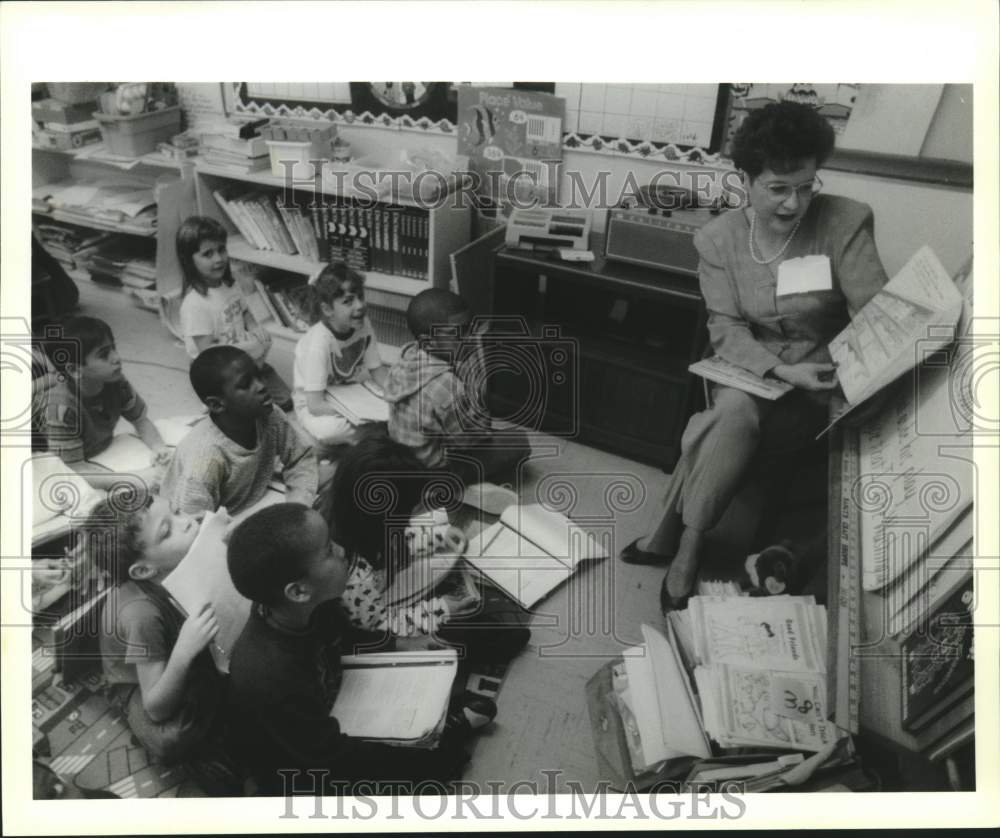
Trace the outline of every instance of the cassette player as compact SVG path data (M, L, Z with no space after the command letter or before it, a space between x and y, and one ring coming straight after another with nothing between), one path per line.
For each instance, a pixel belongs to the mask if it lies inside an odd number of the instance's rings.
M561 249L588 250L591 225L591 212L584 210L577 210L535 208L531 209L514 209L507 222L505 243L508 247L532 250Z
M609 211L606 233L605 252L606 258L635 264L684 275L696 277L699 257L693 243L694 234L703 226L718 215L718 210L702 209L661 210L654 207L614 208Z

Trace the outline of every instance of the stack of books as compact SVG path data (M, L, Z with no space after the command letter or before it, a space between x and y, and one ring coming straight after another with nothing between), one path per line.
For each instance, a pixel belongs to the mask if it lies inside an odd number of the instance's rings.
M216 190L213 194L216 200L232 223L248 243L256 249L290 255L300 254L304 258L314 262L320 261L321 253L312 226L299 209L291 207L286 207L272 195L259 190L240 194L233 191Z
M809 596L742 597L697 597L692 597L687 612L674 612L669 615L685 658L694 664L694 677L708 735L722 747L773 747L816 752L834 743L841 737L836 727L826 719L826 609Z
M315 234L318 241L321 258L325 261L343 261L360 271L374 270L381 273L427 280L430 230L430 215L422 209L385 204L374 207L362 207L347 199L310 209Z
M37 224L34 229L41 243L52 256L71 269L78 267L78 260L90 250L109 240L112 234L88 229L46 222Z
M263 137L259 136L242 137L224 133L202 134L201 143L202 155L206 163L229 167L244 173L252 173L270 168L269 150Z

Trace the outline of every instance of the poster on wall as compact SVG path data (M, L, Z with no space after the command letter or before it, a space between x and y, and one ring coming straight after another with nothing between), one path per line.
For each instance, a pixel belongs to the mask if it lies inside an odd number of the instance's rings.
M562 152L562 134L565 115L565 99L550 94L493 87L460 86L458 104L458 153L469 157L469 169L478 179L478 194L484 205L498 207L536 202L551 205L556 204L558 181L557 174Z

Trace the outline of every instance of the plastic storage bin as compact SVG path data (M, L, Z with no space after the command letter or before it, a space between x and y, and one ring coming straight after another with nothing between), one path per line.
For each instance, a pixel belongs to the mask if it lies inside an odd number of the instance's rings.
M330 156L330 143L288 140L266 140L270 156L271 171L274 176L284 177L290 164L293 178L298 179L309 179L313 177L314 172L311 160L327 160Z
M181 121L181 107L176 106L132 116L115 116L96 112L93 117L98 121L105 143L112 154L129 157L137 157L155 151L159 143L167 141L180 131Z

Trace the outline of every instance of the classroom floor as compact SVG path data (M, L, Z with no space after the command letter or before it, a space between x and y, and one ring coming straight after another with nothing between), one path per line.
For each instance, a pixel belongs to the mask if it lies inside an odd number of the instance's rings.
M564 790L567 781L577 781L585 788L595 788L599 779L584 691L585 683L610 656L641 640L641 623L662 624L657 597L664 570L657 568L629 566L612 559L580 572L539 607L533 617L531 645L508 667L498 698L499 715L494 725L478 740L464 779L508 785L520 780L534 780L540 788ZM533 439L534 458L521 476L521 500L538 497L565 509L570 516L610 531L613 553L654 525L668 477L662 470L572 442L539 435ZM128 379L145 399L152 419L195 414L203 408L187 382L188 359L181 343L168 332L156 315L135 305L129 294L80 280L80 312L107 320L114 333ZM289 359L278 349L271 362L290 379ZM560 772L552 782L547 779L551 770Z
M534 610L530 645L506 668L497 697L499 713L495 723L478 738L464 778L495 794L524 781L533 782L541 793L570 791L570 785L594 791L601 782L585 696L585 684L597 670L626 647L642 642L641 624L663 627L658 600L664 569L627 565L613 558L582 569ZM519 478L518 493L523 503L542 499L587 526L608 534L611 555L656 524L669 476L661 470L576 443L539 434L532 438L533 457ZM122 796L197 795L199 790L175 771L152 765L121 723L109 714L92 675L66 687L55 681L35 694L35 726L47 731L53 767L65 776L77 776L90 788L110 789ZM124 292L80 280L80 312L107 320L114 332L128 378L146 400L152 419L191 415L203 409L187 381L188 358L179 340L172 336L153 313L140 308ZM707 576L736 579L743 570L738 536L709 557ZM929 772L918 762L906 771L900 788L943 788L939 771ZM721 526L723 536L745 532L753 512L736 510ZM272 349L271 363L291 381L289 347ZM36 654L37 676L44 682L47 663ZM899 770L890 756L877 750L871 757L887 759L892 774ZM107 759L92 759L98 749Z

